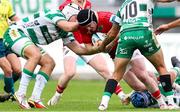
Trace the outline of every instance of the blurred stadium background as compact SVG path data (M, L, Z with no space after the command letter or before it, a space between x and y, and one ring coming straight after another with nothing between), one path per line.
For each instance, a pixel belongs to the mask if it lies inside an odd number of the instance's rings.
M49 9L55 8L57 9L59 4L60 4L64 1L62 0L10 0L17 15L21 18L34 13L38 11L42 10L46 8L51 8ZM172 67L170 60L171 56L177 55L176 56L180 57L180 46L179 48L180 41L179 36L180 28L175 28L159 36L158 35L158 39L163 48L164 52L165 61L168 67L168 68ZM164 23L167 23L176 19L180 17L180 3L174 2L175 3L163 4L157 4L156 7L154 11L154 20L153 20L155 28ZM60 39L59 41L55 42L52 44L47 46L43 46L47 51L56 61L57 66L54 70L53 75L53 79L57 79L58 76L63 73L62 52L62 48L61 50L62 44ZM109 11L115 13L124 0L89 0L92 2L92 6L94 10L99 11ZM100 79L100 78L94 70L83 62L80 58L77 62L78 65L77 72L78 75L74 78L81 79ZM113 72L113 63L107 58L109 60L108 62L111 69ZM147 68L151 70L154 69L147 61ZM26 61L22 59L22 60L23 65ZM89 75L84 75L84 74L88 74ZM107 54L106 57L108 57Z

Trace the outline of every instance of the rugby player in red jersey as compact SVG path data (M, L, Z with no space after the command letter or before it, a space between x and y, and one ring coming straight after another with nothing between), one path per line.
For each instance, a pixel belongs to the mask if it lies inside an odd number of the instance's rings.
M76 73L76 62L79 56L65 46L64 45L63 51L64 49L64 59L63 57L64 63L64 73L60 78L58 82L57 88L55 93L53 97L48 101L48 105L53 105L57 104L60 99L65 88L67 87L68 83L73 77ZM91 4L90 1L86 0L66 0L63 4L59 6L59 8L69 21L77 21L76 16L80 10L84 9L91 8ZM99 73L103 78L107 80L112 74L102 53L97 53L99 54L91 55L87 56L83 55L80 56L81 58L82 59ZM75 32L73 32L73 34L76 40L83 46L90 46L93 44L91 43L84 44L82 34L79 29ZM126 97L122 90L122 89L119 84L118 84L115 92L124 104L126 104L130 102L126 102L125 97ZM111 24L110 28L112 26Z

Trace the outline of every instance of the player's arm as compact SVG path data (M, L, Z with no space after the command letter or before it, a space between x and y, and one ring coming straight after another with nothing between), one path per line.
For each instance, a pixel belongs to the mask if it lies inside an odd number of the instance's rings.
M168 2L172 2L177 1L179 0L155 0L158 2L167 3Z
M113 24L112 28L110 30L107 34L107 38L104 38L106 39L102 42L101 46L101 50L105 51L106 50L106 46L115 39L119 32L120 28L119 24Z
M76 30L78 27L78 22L70 22L65 20L61 20L57 22L57 26L67 32L71 32Z
M68 33L67 37L66 38L62 38L63 42L63 44L67 46L69 48L74 52L79 55L88 55L98 53L100 52L100 48L96 46L92 46L87 48L83 46L82 46L77 42L79 41L76 41L72 33Z
M156 36L158 34L164 33L163 32L176 27L180 26L180 19L178 19L176 20L171 22L167 24L164 24L158 27L155 31Z
M9 19L12 21L19 21L21 19L16 15L15 15L11 18Z
M116 45L119 38L118 34L115 39L106 46L105 51L106 52L110 52L115 45Z
M94 46L88 47L87 48L82 46L75 40L74 41L67 44L65 45L72 50L74 52L79 55L89 55L101 52L99 48L99 47Z

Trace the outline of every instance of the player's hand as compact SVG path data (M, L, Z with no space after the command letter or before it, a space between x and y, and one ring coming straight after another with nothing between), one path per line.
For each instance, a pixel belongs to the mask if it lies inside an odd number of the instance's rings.
M167 24L165 24L160 26L156 29L155 29L154 33L157 35L159 35L165 31L167 31L169 28Z

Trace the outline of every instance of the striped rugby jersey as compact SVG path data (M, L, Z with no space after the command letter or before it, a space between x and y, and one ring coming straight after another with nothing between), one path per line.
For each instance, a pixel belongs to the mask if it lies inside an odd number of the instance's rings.
M120 18L120 22L119 23L121 27L121 31L126 29L138 27L152 27L152 15L154 7L154 0L126 0L121 6L116 15Z
M33 16L23 18L20 22L18 22L16 26L20 26L25 33L31 37L32 41L35 43L42 45L46 45L58 39L62 38L66 38L68 34L72 35L72 33L65 32L65 31L57 27L57 22L61 20L66 20L65 16L60 12L62 11L56 10L51 10L47 9L42 12L35 13Z

